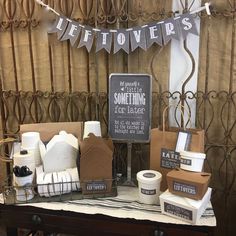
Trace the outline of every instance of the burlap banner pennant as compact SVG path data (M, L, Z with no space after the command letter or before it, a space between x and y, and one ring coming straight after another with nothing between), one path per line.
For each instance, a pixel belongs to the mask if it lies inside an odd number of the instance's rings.
M195 22L193 18L193 16L188 13L182 15L180 15L178 19L179 27L181 30L183 39L186 39L188 34L191 33L197 35L198 35L198 33Z
M78 48L85 46L88 52L90 52L90 50L91 50L94 38L94 33L95 33L92 29L92 27L88 26L84 26L84 29L83 27L82 32Z
M150 23L146 28L146 34L147 48L151 47L154 43L155 43L161 46L163 45L162 39L161 24L162 23L158 23L154 22L156 23Z
M129 31L130 35L131 49L131 51L134 51L137 47L141 48L145 50L147 49L146 42L145 28L143 28L139 26L138 27L134 27L133 29Z
M116 53L121 49L123 49L128 55L129 51L129 32L127 30L123 29L119 29L115 32L114 33L114 53Z
M72 46L74 46L78 40L79 42L78 48L85 46L88 52L90 52L96 35L96 53L103 49L105 49L109 53L111 53L112 43L114 44L114 48L113 53L116 53L121 50L125 51L127 54L139 48L146 50L154 44L158 44L160 46L166 45L173 39L179 40L181 37L185 40L189 33L193 34L198 35L198 33L195 22L192 14L187 13L174 18L169 18L163 21L159 22L155 22L142 26L138 26L133 28L125 29L117 29L113 30L103 29L96 29L86 25L82 25L75 21L69 19L64 16L58 16L48 33L57 33L58 38L60 41L69 40Z
M65 16L59 16L54 22L54 23L48 31L48 33L57 33L57 37L59 41L63 35L64 34L69 23L69 22Z
M74 45L76 42L78 38L81 31L81 28L79 23L75 21L71 21L67 27L67 28L64 34L60 40L61 41L68 40L69 38L71 45L71 46L75 46Z
M105 29L101 29L101 30L97 32L97 37L96 48L96 52L100 51L101 49L105 49L109 54L111 50L112 40L112 32L108 31L110 30Z

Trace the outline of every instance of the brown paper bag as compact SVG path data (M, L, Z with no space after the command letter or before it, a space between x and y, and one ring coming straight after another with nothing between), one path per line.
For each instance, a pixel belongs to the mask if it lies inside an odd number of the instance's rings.
M165 191L167 188L167 184L166 175L172 168L179 167L180 161L179 155L174 152L176 145L179 130L180 131L184 129L172 127L166 130L162 128L156 128L151 130L150 149L150 169L156 170L162 173L161 191ZM189 150L197 152L204 152L204 130L189 129L184 130L191 133L191 140ZM168 152L172 154L169 161L163 160L161 156L162 156L163 152ZM165 123L164 114L166 110L164 108L163 115L163 128Z

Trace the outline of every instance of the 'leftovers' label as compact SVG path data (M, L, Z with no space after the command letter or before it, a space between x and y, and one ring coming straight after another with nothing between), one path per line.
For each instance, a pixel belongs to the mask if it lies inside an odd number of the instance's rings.
M173 189L174 191L186 193L192 195L196 195L197 193L197 191L196 186L186 184L182 183L181 183L174 181L173 184Z
M166 202L164 202L164 211L171 214L181 218L186 219L192 221L192 211L189 210L175 205L170 204Z
M86 183L86 190L89 191L103 191L107 189L107 187L106 183L105 183L101 181L102 182L90 182Z

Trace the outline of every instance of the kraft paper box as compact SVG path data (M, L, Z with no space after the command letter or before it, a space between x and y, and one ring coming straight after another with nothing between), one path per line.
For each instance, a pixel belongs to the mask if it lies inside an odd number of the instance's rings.
M42 123L28 124L24 124L20 126L20 134L27 132L39 132L40 134L41 141L46 142L50 140L53 136L57 134L61 131L63 130L74 135L79 139L77 140L81 140L82 136L82 134L83 122L56 122L54 123Z
M82 190L82 194L88 194L107 193L111 192L112 184L112 171L113 149L113 144L111 139L105 140L92 134L89 134L89 138L84 139L80 144L80 178Z
M28 132L40 132L40 137L39 148L41 157L43 163L44 171L47 172L61 171L67 168L72 168L76 167L76 163L78 154L78 140L80 140L82 136L82 122L56 122L54 123L47 123L25 124L20 126L20 134ZM55 139L58 135L61 130L66 132L68 137L63 140L60 139L57 143ZM45 148L44 143L50 141ZM46 148L49 144L51 148ZM66 135L62 135L63 137Z
M212 188L208 188L208 189L204 196L201 200L195 200L178 196L169 192L169 190L167 190L162 194L161 194L159 198L160 198L161 211L162 213L182 220L188 222L192 224L196 224L205 210L210 201Z
M167 173L167 178L168 188L171 193L184 197L187 197L192 199L199 200L203 198L208 188L209 183L211 175L210 173L199 172L195 172L187 171L179 169L175 169Z

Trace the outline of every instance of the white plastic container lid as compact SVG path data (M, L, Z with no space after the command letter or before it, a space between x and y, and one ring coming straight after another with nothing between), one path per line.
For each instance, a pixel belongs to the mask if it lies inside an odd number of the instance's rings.
M154 184L161 181L162 177L162 174L159 172L152 170L144 170L137 173L137 180L142 183L150 184Z
M188 151L180 151L180 156L186 156L184 157L194 158L205 159L206 155L205 153L196 152Z

